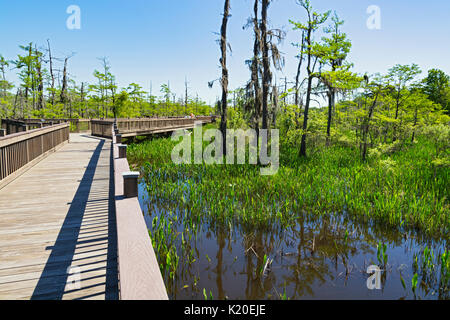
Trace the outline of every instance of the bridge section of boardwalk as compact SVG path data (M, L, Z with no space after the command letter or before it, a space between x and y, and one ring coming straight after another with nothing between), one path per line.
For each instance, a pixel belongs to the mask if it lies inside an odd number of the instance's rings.
M128 183L124 177L130 177L128 162L119 151L120 119L115 132L111 120L91 121L92 133L97 135L71 133L69 138L69 123L64 123L0 137L0 299L167 299L167 295L138 200L136 195L125 196L124 191ZM168 119L155 126L142 126L143 120L128 120L140 125L139 132L146 130L147 134L189 127L186 119Z

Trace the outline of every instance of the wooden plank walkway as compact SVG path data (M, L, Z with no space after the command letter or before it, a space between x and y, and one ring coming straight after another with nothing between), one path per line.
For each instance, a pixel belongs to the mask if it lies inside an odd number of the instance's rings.
M0 299L118 299L117 245L111 148L111 141L82 134L71 134L69 143L40 162L4 188L0 190ZM71 276L66 272L71 266L74 272L80 271L80 289L70 281L77 278L76 274Z

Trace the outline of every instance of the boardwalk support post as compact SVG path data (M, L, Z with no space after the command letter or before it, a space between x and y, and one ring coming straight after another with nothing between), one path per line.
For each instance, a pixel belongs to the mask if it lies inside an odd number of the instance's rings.
M138 178L140 173L138 172L123 172L122 175L124 180L123 183L124 191L124 195L126 198L130 198L137 197L138 195Z
M118 144L120 145L116 145L118 146L119 154L119 158L126 158L127 156L127 145L122 144Z

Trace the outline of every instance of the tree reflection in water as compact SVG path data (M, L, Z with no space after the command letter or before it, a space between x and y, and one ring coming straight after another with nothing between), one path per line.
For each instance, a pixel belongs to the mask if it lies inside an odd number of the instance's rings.
M174 280L163 274L171 299L203 299L203 289L217 299L279 299L285 289L289 299L368 298L414 298L410 288L411 279L415 272L420 272L421 281L417 291L420 297L431 299L448 298L448 282L441 283L439 275L439 256L447 247L446 240L424 238L419 234L400 232L391 232L384 225L372 225L367 222L351 219L344 213L315 216L301 214L296 223L288 228L274 226L273 230L263 230L247 229L243 226L225 226L204 216L189 216L188 212L177 203L174 209L174 204L151 202L145 206L153 215L147 215L146 219L151 232L151 217L165 215L169 212L176 212L172 216L177 216L171 222L178 232L177 251L180 258L180 263ZM370 264L379 265L385 271L381 273L382 290L371 292L366 288L366 281L369 275L364 272ZM425 245L436 252L434 273L413 266L416 255L420 258ZM377 247L379 243L387 244L387 266L381 265L377 258ZM403 289L398 268L402 265L407 265L400 272L407 284L407 288ZM272 261L270 268L262 272L265 266L264 255ZM164 261L165 257L158 256L158 261Z

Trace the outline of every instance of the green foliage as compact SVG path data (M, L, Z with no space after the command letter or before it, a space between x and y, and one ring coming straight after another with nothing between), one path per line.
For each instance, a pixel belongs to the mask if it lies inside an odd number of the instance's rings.
M426 126L422 128L421 133L432 141L433 141L436 148L436 153L434 154L438 157L441 155L449 156L450 142L450 126L443 124L437 124L439 125Z
M423 81L423 91L429 98L429 99L437 104L440 104L444 110L446 110L447 114L450 114L450 76L446 74L441 70L437 69L430 69L427 76Z
M411 282L412 282L412 290L415 294L417 286L418 282L418 275L417 273L415 274L414 275Z
M228 128L239 129L247 129L248 127L247 122L244 118L243 112L238 108L229 108L227 111L227 124Z

